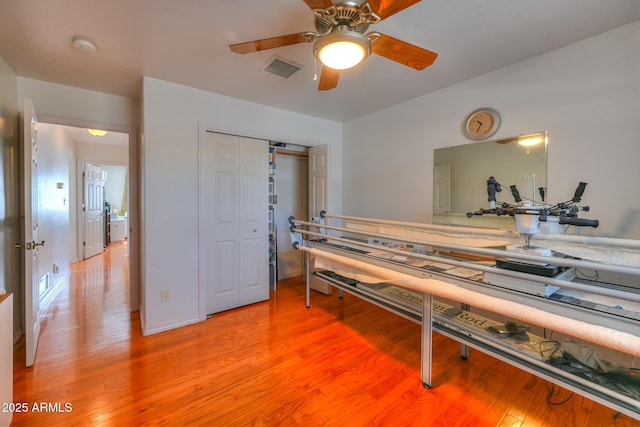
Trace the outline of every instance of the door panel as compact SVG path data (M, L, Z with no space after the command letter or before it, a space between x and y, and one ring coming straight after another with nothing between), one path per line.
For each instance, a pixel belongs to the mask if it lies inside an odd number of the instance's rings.
M216 214L215 219L217 224L227 224L231 227L234 227L237 221L235 195L237 186L236 183L236 175L232 172L219 172L215 174L216 176L216 192L218 200L224 200L226 203L216 203Z
M215 293L211 293L213 298L227 298L231 299L230 305L234 303L237 298L237 281L235 277L235 272L237 268L236 256L237 250L235 241L218 241L216 247L216 254L217 262L215 266L215 273L217 285Z
M450 165L448 164L434 166L434 213L448 213L451 211L450 204Z
M240 259L243 264L240 269L240 300L242 305L265 300L269 298L268 239L268 145L266 141L239 138L240 161L238 166L238 170L242 184L240 196L240 223L239 237L242 242L243 248Z
M322 210L328 211L328 145L323 145L309 148L309 193L309 215L313 217L319 216Z
M39 201L38 197L37 120L35 109L31 100L27 98L24 102L23 136L24 164L23 168L24 198L23 202L24 216L24 244L25 254L24 277L26 354L26 366L32 366L35 362L40 329L40 309L39 286L40 279L39 272L39 246L44 243L38 240L38 215Z
M216 190L208 197L215 213L212 218L211 229L206 234L207 238L214 242L215 250L210 254L215 268L211 277L215 279L208 284L207 297L208 314L233 308L238 305L239 296L237 272L239 260L239 255L237 238L238 220L237 208L238 200L238 180L236 171L237 157L237 147L232 138L226 135L207 147L212 153L210 171L214 181L204 188L208 192L211 188Z
M309 215L312 217L319 217L322 210L329 212L329 189L328 185L329 181L329 149L328 145L322 145L309 148ZM310 288L326 294L331 294L331 286L312 275L310 284Z
M244 284L245 290L249 290L251 292L256 288L261 286L263 279L263 275L260 268L252 268L253 261L261 259L264 252L262 239L256 239L246 239L244 242L244 247L243 251L246 255L246 263L242 270L245 272L244 277ZM257 299L258 302L261 299Z
M200 177L200 218L199 222L200 232L199 253L200 288L206 296L203 310L209 314L268 299L268 226L267 222L268 202L268 143L263 141L203 131L199 149L200 159L199 171Z
M102 168L91 164L85 164L83 176L84 184L84 246L83 258L86 259L101 253L104 251L104 193L105 173Z

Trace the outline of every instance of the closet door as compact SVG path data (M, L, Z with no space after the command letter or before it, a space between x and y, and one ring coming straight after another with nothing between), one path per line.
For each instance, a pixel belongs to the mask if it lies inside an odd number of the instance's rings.
M200 144L200 210L199 273L200 287L206 296L206 315L268 299L268 233L267 229L268 177L268 142L209 132L204 132Z
M240 300L243 305L265 300L269 298L268 241L268 142L264 141L245 138L239 138L239 157L238 174L240 186L239 195L239 231L240 253L239 260Z

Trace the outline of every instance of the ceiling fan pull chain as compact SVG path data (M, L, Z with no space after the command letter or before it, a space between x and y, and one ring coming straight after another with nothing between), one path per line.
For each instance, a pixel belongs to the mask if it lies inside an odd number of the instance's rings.
M317 81L318 78L317 73L317 55L314 55L314 71L313 80L316 81Z

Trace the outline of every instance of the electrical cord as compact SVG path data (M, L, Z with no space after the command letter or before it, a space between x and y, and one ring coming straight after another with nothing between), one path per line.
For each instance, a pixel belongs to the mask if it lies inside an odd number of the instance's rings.
M555 388L553 383L551 383L550 390L546 398L546 400L547 404L555 406L559 406L564 404L568 402L574 395L574 392L570 392L569 396L563 400L557 402L551 401L552 397L558 396L562 388L558 386L558 391L554 392Z
M543 360L547 360L555 355L558 350L559 350L561 346L560 342L552 340L544 340L546 341L541 341L537 344L539 353ZM547 345L550 344L550 348L543 349L543 345ZM546 354L550 352L550 354ZM546 335L546 329L545 332Z

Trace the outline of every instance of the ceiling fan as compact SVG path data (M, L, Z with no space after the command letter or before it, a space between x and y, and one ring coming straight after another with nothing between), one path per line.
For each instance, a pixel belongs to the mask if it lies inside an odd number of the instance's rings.
M230 50L236 53L244 54L297 44L315 42L313 51L315 58L323 64L318 90L328 90L336 88L341 71L353 67L373 53L417 70L421 70L433 64L438 55L433 52L378 32L365 33L371 24L375 24L421 1L422 0L367 0L361 3L356 1L303 0L312 10L315 17L316 32L303 32L229 45Z

